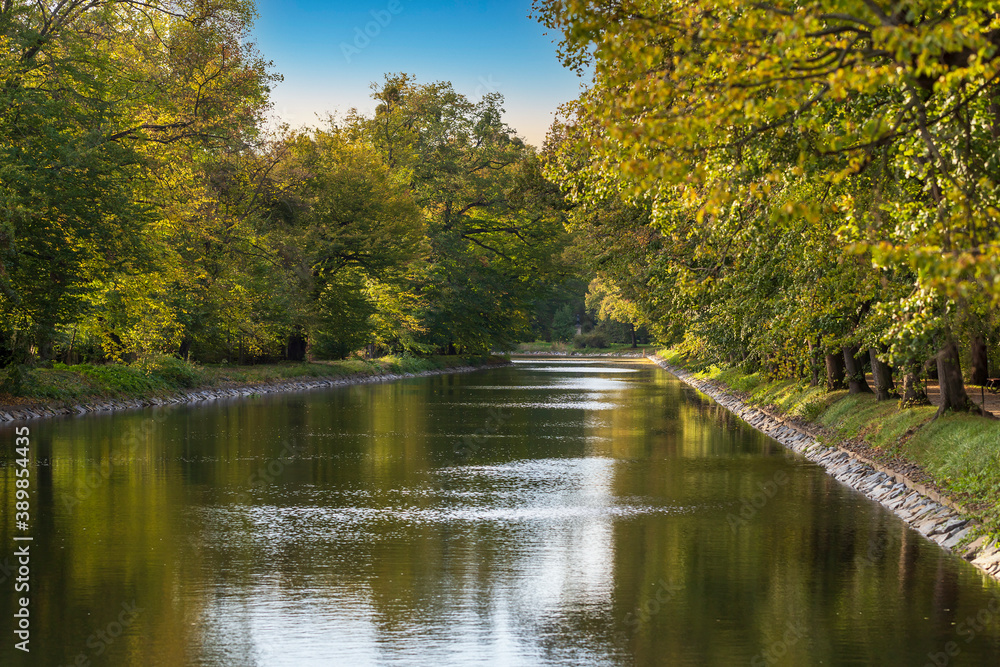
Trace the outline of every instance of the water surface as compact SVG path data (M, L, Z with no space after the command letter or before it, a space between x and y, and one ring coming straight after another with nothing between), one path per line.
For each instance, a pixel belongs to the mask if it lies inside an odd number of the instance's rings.
M645 361L529 359L509 368L241 400L29 423L37 459L32 534L32 653L25 659L6 631L0 657L2 665L270 666L365 665L1000 665L1000 590L970 566L921 537L890 514ZM3 557L13 552L13 428L0 426ZM10 577L0 585L1 628L11 628L16 595Z

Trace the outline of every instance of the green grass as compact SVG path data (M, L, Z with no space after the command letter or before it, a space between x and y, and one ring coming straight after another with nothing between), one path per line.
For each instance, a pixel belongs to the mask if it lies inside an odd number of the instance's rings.
M572 343L560 342L534 341L536 342L523 342L518 344L517 352L541 352L564 353L573 349Z
M54 364L52 368L36 368L27 370L20 379L18 390L12 393L0 393L0 404L43 402L67 403L129 397L136 398L162 395L190 389L206 389L242 385L255 385L310 378L337 378L391 374L412 373L470 365L485 365L501 362L503 357L455 356L422 357L389 356L374 360L354 359L316 363L291 362L245 366L191 364L173 357L165 356L135 364L77 365Z
M743 394L751 405L766 406L824 427L836 439L860 439L870 446L889 455L902 457L917 464L943 489L966 507L970 514L980 521L993 538L1000 538L1000 421L967 414L949 414L935 420L936 407L924 406L901 409L897 401L877 402L873 394L851 395L846 391L827 392L824 387L810 387L800 380L770 380L759 374L706 363L672 348L657 353L669 363L686 368L700 378L714 380Z
M356 358L342 361L326 363L291 362L246 366L220 365L206 365L202 368L205 378L202 384L210 386L224 386L228 384L254 384L281 381L297 378L341 377L365 373L370 374L379 372L379 368L370 362Z
M973 510L994 536L1000 536L1000 423L971 415L954 414L944 416L920 428L905 443L904 452L907 457L922 463L929 474L936 480L943 480L945 488Z

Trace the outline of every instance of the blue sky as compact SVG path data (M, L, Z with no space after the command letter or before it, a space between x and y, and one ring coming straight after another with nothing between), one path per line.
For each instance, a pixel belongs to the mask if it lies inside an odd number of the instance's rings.
M558 63L553 35L546 35L544 27L528 17L531 0L361 0L356 2L309 0L258 0L259 15L255 30L260 51L285 78L272 95L277 116L295 126L317 124L316 114L344 112L352 106L367 112L373 111L369 83L382 80L385 73L402 71L415 75L419 82L450 80L458 91L476 101L484 92L497 91L505 96L506 120L530 143L540 146L558 105L579 96L581 79Z

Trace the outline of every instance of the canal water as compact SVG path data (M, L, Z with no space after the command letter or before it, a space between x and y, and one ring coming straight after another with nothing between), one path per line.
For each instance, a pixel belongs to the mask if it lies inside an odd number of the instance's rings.
M759 433L645 360L528 359L507 368L232 401L28 423L35 457L30 532L30 655L15 650L16 566L14 427L2 427L0 594L0 665L240 666L703 665L1000 665L1000 589L959 558L946 554L880 507Z

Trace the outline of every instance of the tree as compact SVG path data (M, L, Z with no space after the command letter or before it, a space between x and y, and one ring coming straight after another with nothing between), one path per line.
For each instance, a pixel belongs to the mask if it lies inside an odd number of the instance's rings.
M272 77L247 38L253 6L241 0L215 0L192 2L73 1L52 4L7 2L0 9L4 45L0 87L4 111L0 115L0 200L4 217L0 237L0 277L7 300L3 308L23 345L34 343L43 358L49 356L56 328L79 319L103 303L118 311L110 317L94 311L92 323L109 341L124 340L111 321L128 328L162 298L169 251L162 243L184 222L183 206L201 200L190 182L178 182L171 170L198 172L197 162L214 151L242 147L257 134ZM170 315L157 330L164 332L177 328L176 317ZM200 149L192 159L177 161L179 151ZM164 345L176 338L165 333Z
M616 191L631 202L651 202L654 225L666 236L689 235L693 219L702 238L741 227L752 217L770 224L799 220L811 225L835 221L837 246L834 256L868 256L876 269L902 279L910 275L909 297L886 301L899 305L930 289L951 300L950 321L935 330L934 354L946 377L961 378L954 353L968 296L984 289L996 303L995 278L1000 215L995 184L1000 178L991 145L1000 123L997 82L1000 62L993 7L987 2L890 4L833 0L808 5L689 2L586 3L579 0L537 0L535 11L548 26L563 31L562 54L569 67L593 68L593 84L579 100L577 149L589 157L571 174L564 169L559 178L570 187L583 182L597 198ZM959 381L941 383L946 405L957 410L968 406ZM832 304L844 315L855 312L850 281L840 285ZM852 348L851 327L835 327L830 343L843 339ZM707 244L702 240L686 257L689 264Z
M528 328L531 302L547 285L567 275L557 260L565 242L559 191L543 177L539 159L503 121L502 97L492 92L476 103L468 100L447 83L417 84L408 74L390 75L373 95L380 103L373 118L350 115L345 131L374 146L386 167L408 180L412 196L425 213L429 254L416 279L416 288L424 297L426 306L419 315L425 332L420 339L436 349L481 352L512 347Z
M398 287L399 296L414 307L419 300L406 283L411 279L408 265L425 253L424 229L419 210L404 182L382 163L377 153L360 141L353 141L331 122L327 128L314 130L311 135L299 134L288 138L293 161L289 168L301 179L298 210L288 222L284 252L297 266L301 291L306 295L308 316L301 323L316 345L315 352L321 356L341 357L370 343L372 328L370 318L378 315L378 329L382 343L393 344L388 328L394 320L401 328L413 323L400 321L399 305L385 293Z
M636 302L626 299L614 283L606 284L599 276L590 283L586 303L589 308L597 311L598 318L602 321L614 321L626 323L629 327L632 347L637 348L636 333L636 323L642 323L643 315Z

